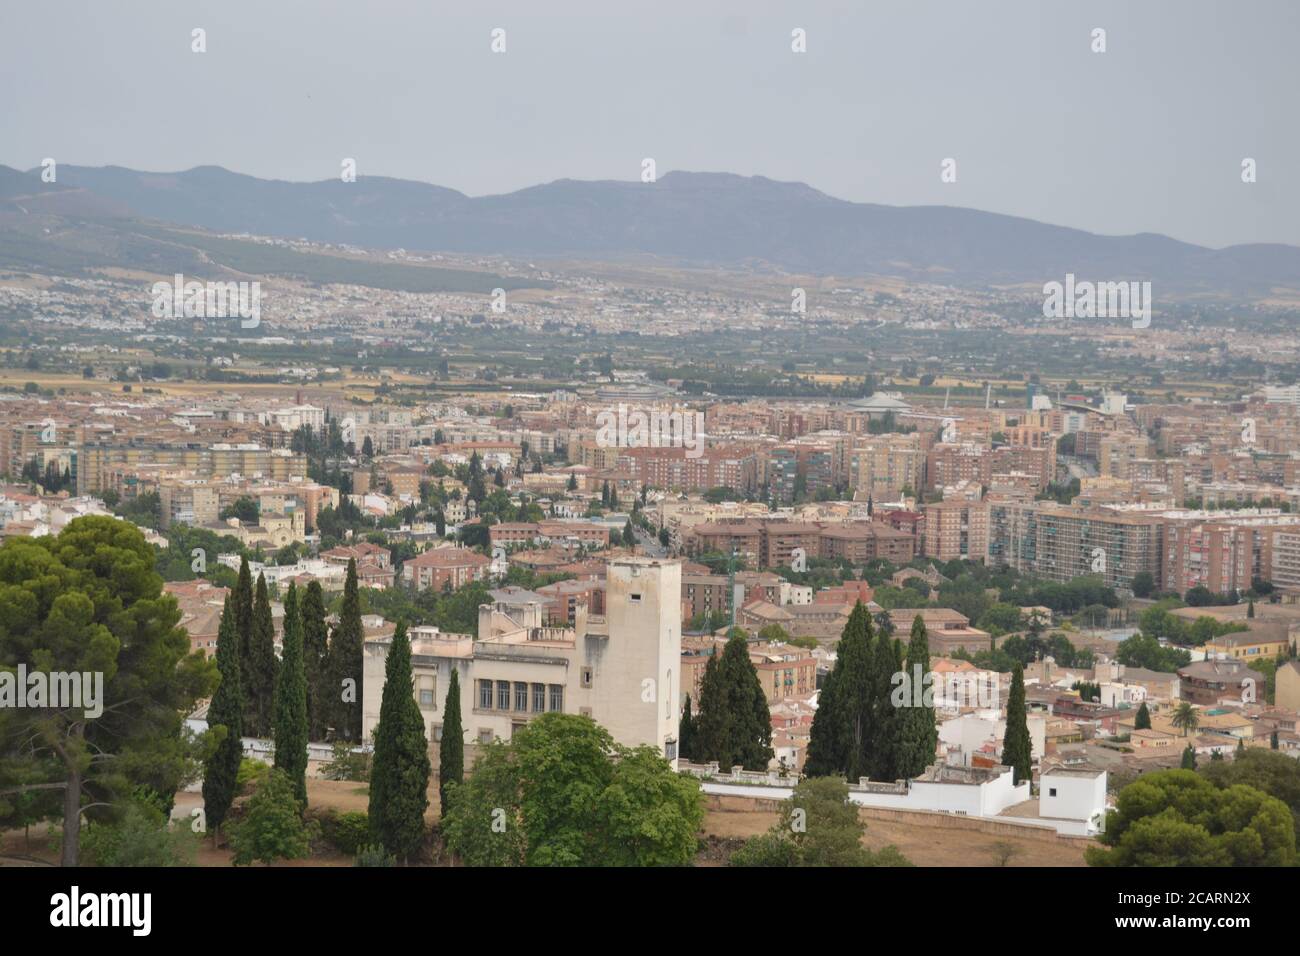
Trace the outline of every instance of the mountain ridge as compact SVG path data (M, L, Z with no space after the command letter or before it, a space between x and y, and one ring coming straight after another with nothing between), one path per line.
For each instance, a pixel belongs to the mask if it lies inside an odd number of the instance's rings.
M505 193L475 197L438 185L388 177L358 176L355 182L266 180L207 164L178 172L144 172L118 166L59 166L59 183L138 217L211 230L353 244L364 247L467 254L604 259L643 256L721 268L745 267L812 275L887 276L960 285L1009 285L1060 280L1067 272L1098 281L1148 280L1169 291L1262 296L1278 288L1300 289L1300 248L1276 243L1250 243L1212 249L1153 233L1103 235L1020 217L948 205L894 206L837 199L805 183L720 172L671 171L653 183L563 178ZM0 199L15 189L14 174L52 192L36 170L23 172L0 166Z

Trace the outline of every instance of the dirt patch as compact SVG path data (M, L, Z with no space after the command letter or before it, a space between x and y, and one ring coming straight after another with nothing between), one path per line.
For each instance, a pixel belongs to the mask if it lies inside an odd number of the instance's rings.
M976 830L940 825L949 821L918 815L915 819L897 820L872 819L863 815L867 828L863 845L875 851L892 844L916 866L944 866L977 867L1000 865L1004 845L1014 847L1007 861L1007 866L1085 866L1084 850L1089 841L1077 840L1045 839L1042 834L1023 835L999 833L983 833ZM778 820L776 812L712 809L706 812L703 828L705 846L712 840L724 846L763 833ZM701 860L702 865L722 865Z

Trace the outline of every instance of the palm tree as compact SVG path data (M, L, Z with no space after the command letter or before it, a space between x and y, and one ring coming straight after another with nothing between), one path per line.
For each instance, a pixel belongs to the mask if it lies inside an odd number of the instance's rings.
M1188 736L1188 732L1196 730L1199 725L1199 713L1191 703L1184 701L1178 705L1171 718L1171 723L1176 727L1182 729L1184 737Z

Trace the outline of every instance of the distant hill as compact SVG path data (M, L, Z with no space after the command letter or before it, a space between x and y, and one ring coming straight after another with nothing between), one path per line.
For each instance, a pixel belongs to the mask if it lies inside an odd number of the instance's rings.
M443 187L382 177L302 183L263 180L209 166L176 173L146 173L118 167L59 166L59 189L74 188L77 196L109 201L136 216L206 229L349 243L367 247L498 255L614 259L649 255L684 264L850 276L885 275L971 286L1046 282L1071 272L1083 280L1152 280L1155 293L1263 295L1276 288L1300 289L1300 247L1253 243L1214 251L1154 234L1104 236L1016 217L946 206L900 207L840 201L803 184L718 173L673 172L654 183L561 180L497 196L471 197ZM40 191L39 170L21 174L0 166L0 198L20 190L13 176L27 176Z

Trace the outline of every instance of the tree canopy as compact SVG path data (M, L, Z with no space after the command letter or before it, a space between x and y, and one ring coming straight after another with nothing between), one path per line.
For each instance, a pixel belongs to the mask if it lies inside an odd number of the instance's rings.
M1090 847L1086 852L1090 866L1293 866L1296 860L1295 825L1291 810L1284 802L1251 786L1234 784L1221 788L1197 772L1182 769L1150 772L1121 790L1100 839L1109 849Z
M88 708L0 708L0 825L19 816L63 818L63 863L77 865L81 811L87 801L110 805L86 812L91 816L114 813L113 806L139 787L157 796L159 805L169 812L177 787L197 775L198 750L183 731L183 720L198 699L210 695L218 680L216 664L191 649L175 599L162 592L162 578L154 571L154 551L134 524L103 516L88 516L74 519L57 536L8 538L0 547L0 670L15 672L20 664L31 670L91 675L102 675L102 712L92 717ZM51 803L44 799L50 793L62 798Z

